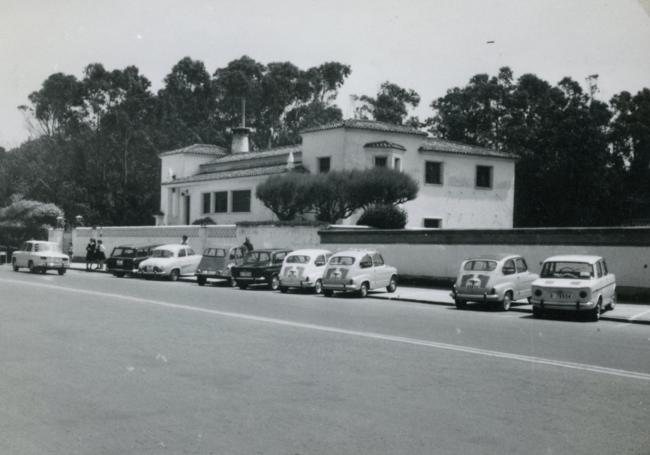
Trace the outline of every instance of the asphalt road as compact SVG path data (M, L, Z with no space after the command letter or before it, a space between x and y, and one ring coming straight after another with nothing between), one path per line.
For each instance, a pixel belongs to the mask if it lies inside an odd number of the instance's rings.
M650 454L650 327L644 325L553 319L537 320L521 312L459 311L451 307L344 297L336 298L189 284L114 278L110 275L71 271L64 276L17 273L0 266L0 454L369 454Z

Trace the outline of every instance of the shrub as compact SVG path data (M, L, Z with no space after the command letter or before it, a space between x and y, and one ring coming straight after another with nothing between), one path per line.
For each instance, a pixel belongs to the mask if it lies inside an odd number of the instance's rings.
M200 218L197 219L192 222L192 225L202 225L200 226L207 225L215 225L218 223L211 218L212 217L207 216L206 217Z
M403 229L407 222L407 214L402 208L392 205L373 205L366 209L356 224L360 225L367 225L374 228L383 229Z
M403 203L416 198L418 191L418 184L411 176L396 170L384 168L373 168L356 173L354 184L354 189L349 196L354 199L355 205L359 208L364 208L376 205L395 205Z
M256 193L256 197L261 200L265 206L275 213L279 220L286 221L294 219L297 214L302 214L309 210L310 204L308 200L310 175L295 172L291 172L286 174L269 177L266 181L257 186Z

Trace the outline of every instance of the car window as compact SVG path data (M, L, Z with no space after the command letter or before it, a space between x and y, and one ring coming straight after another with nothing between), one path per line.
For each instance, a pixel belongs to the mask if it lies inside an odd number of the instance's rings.
M276 263L282 263L287 254L286 252L279 252L281 253L276 253L274 256L273 262Z
M596 269L597 277L601 278L603 274L602 271L601 264L602 263L598 262L596 264Z
M238 259L242 257L243 255L242 250L239 248L235 248L234 251L234 257Z
M250 252L245 256L244 263L249 264L261 263L265 263L270 261L270 255L266 252L262 252L254 251Z
M184 249L182 249L178 251L178 257L185 257L186 255L186 250Z
M515 270L515 265L513 260L509 260L507 261L506 261L503 267L502 272L505 276L506 275L514 274L516 269Z
M318 267L324 266L325 265L327 261L325 256L323 255L319 255L315 260L314 265Z
M603 275L608 275L608 271L607 266L605 260L602 260Z
M516 262L516 269L517 273L522 273L527 271L527 265L524 259L522 258L517 258L515 262Z
M371 258L368 254L361 259L359 266L360 264L360 268L368 268L372 267L373 263Z
M162 258L166 258L173 257L174 255L173 251L162 249L157 249L152 252L152 257Z
M594 277L594 272L593 267L590 263L574 262L544 262L540 275L541 278L557 278L580 279L589 279Z
M489 260L471 260L466 262L463 268L467 271L494 271L497 266L497 262Z
M309 263L310 259L310 257L306 255L291 255L286 258L286 262L288 263L297 264L305 264Z
M377 267L377 266L381 266L384 265L384 261L382 256L378 253L375 253L372 257L373 261L373 265Z
M31 248L32 244L30 243L24 243L22 247L22 250L25 251L31 251Z
M332 256L329 262L330 265L339 265L348 266L353 265L355 261L355 257L345 256Z

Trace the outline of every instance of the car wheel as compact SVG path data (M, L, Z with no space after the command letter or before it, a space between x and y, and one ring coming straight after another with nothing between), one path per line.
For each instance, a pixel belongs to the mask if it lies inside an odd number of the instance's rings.
M123 272L115 272L113 275L118 278L121 278L125 276L125 273Z
M395 291L397 288L397 280L395 276L393 275L390 280L389 284L386 288L388 292L395 292Z
M280 281L278 275L273 275L271 278L269 285L269 289L273 290L274 291L279 289L280 285Z
M59 276L60 275L64 275L66 273L66 269L64 268L62 268L57 270Z
M616 305L616 296L613 296L611 301L609 305L608 304L608 308L610 311L615 309Z
M246 290L248 287L248 285L243 283L242 284L238 284L239 289L244 290Z
M464 300L457 298L455 300L455 305L457 309L463 309L466 307L466 303Z
M323 291L322 284L322 280L318 279L315 283L314 288L314 294L321 294Z
M36 273L37 271L37 270L34 266L33 261L29 261L28 264L28 268L30 273Z
M599 300L596 306L591 310L590 315L591 320L595 322L599 321L602 309L602 299L599 299Z
M207 280L206 277L200 276L197 277L197 282L199 286L203 286L205 285Z
M13 271L15 272L19 271L19 268L16 262L16 258L12 259L12 263Z
M175 269L170 272L169 279L171 281L177 281L180 275L178 269Z
M358 292L359 297L364 298L367 296L368 292L368 285L365 281L364 283L362 283Z
M288 287L284 286L280 286L279 288L280 292L284 294L288 292Z
M324 289L323 291L323 295L326 297L332 297L333 295L333 291L328 289Z
M534 318L542 318L543 316L543 309L539 307L535 306L533 306L532 313Z
M232 287L237 287L238 285L237 281L233 278L230 278L229 281L229 285Z
M510 310L512 302L512 293L510 292L506 292L503 300L501 303L501 310L506 311Z

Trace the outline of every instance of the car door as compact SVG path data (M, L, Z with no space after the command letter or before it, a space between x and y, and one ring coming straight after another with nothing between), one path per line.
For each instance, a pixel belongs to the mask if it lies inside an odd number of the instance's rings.
M383 259L382 255L378 253L374 253L372 258L373 260L373 266L375 278L375 282L374 287L376 288L388 286L390 278L390 272L387 268Z
M187 274L188 272L189 265L187 251L184 247L178 250L178 251L176 260L181 274Z
M604 276L603 278L606 283L607 289L607 294L608 298L606 301L609 303L615 303L616 299L616 289L615 278L614 274L610 273L607 267L606 261L603 258L601 261L602 271Z
M362 281L368 281L370 290L376 288L376 278L374 272L372 257L368 254L362 257L359 263L360 273L361 271Z
M531 286L533 278L529 271L526 263L524 259L520 257L514 259L515 260L517 287L515 294L515 299L519 299L526 298L531 296Z

